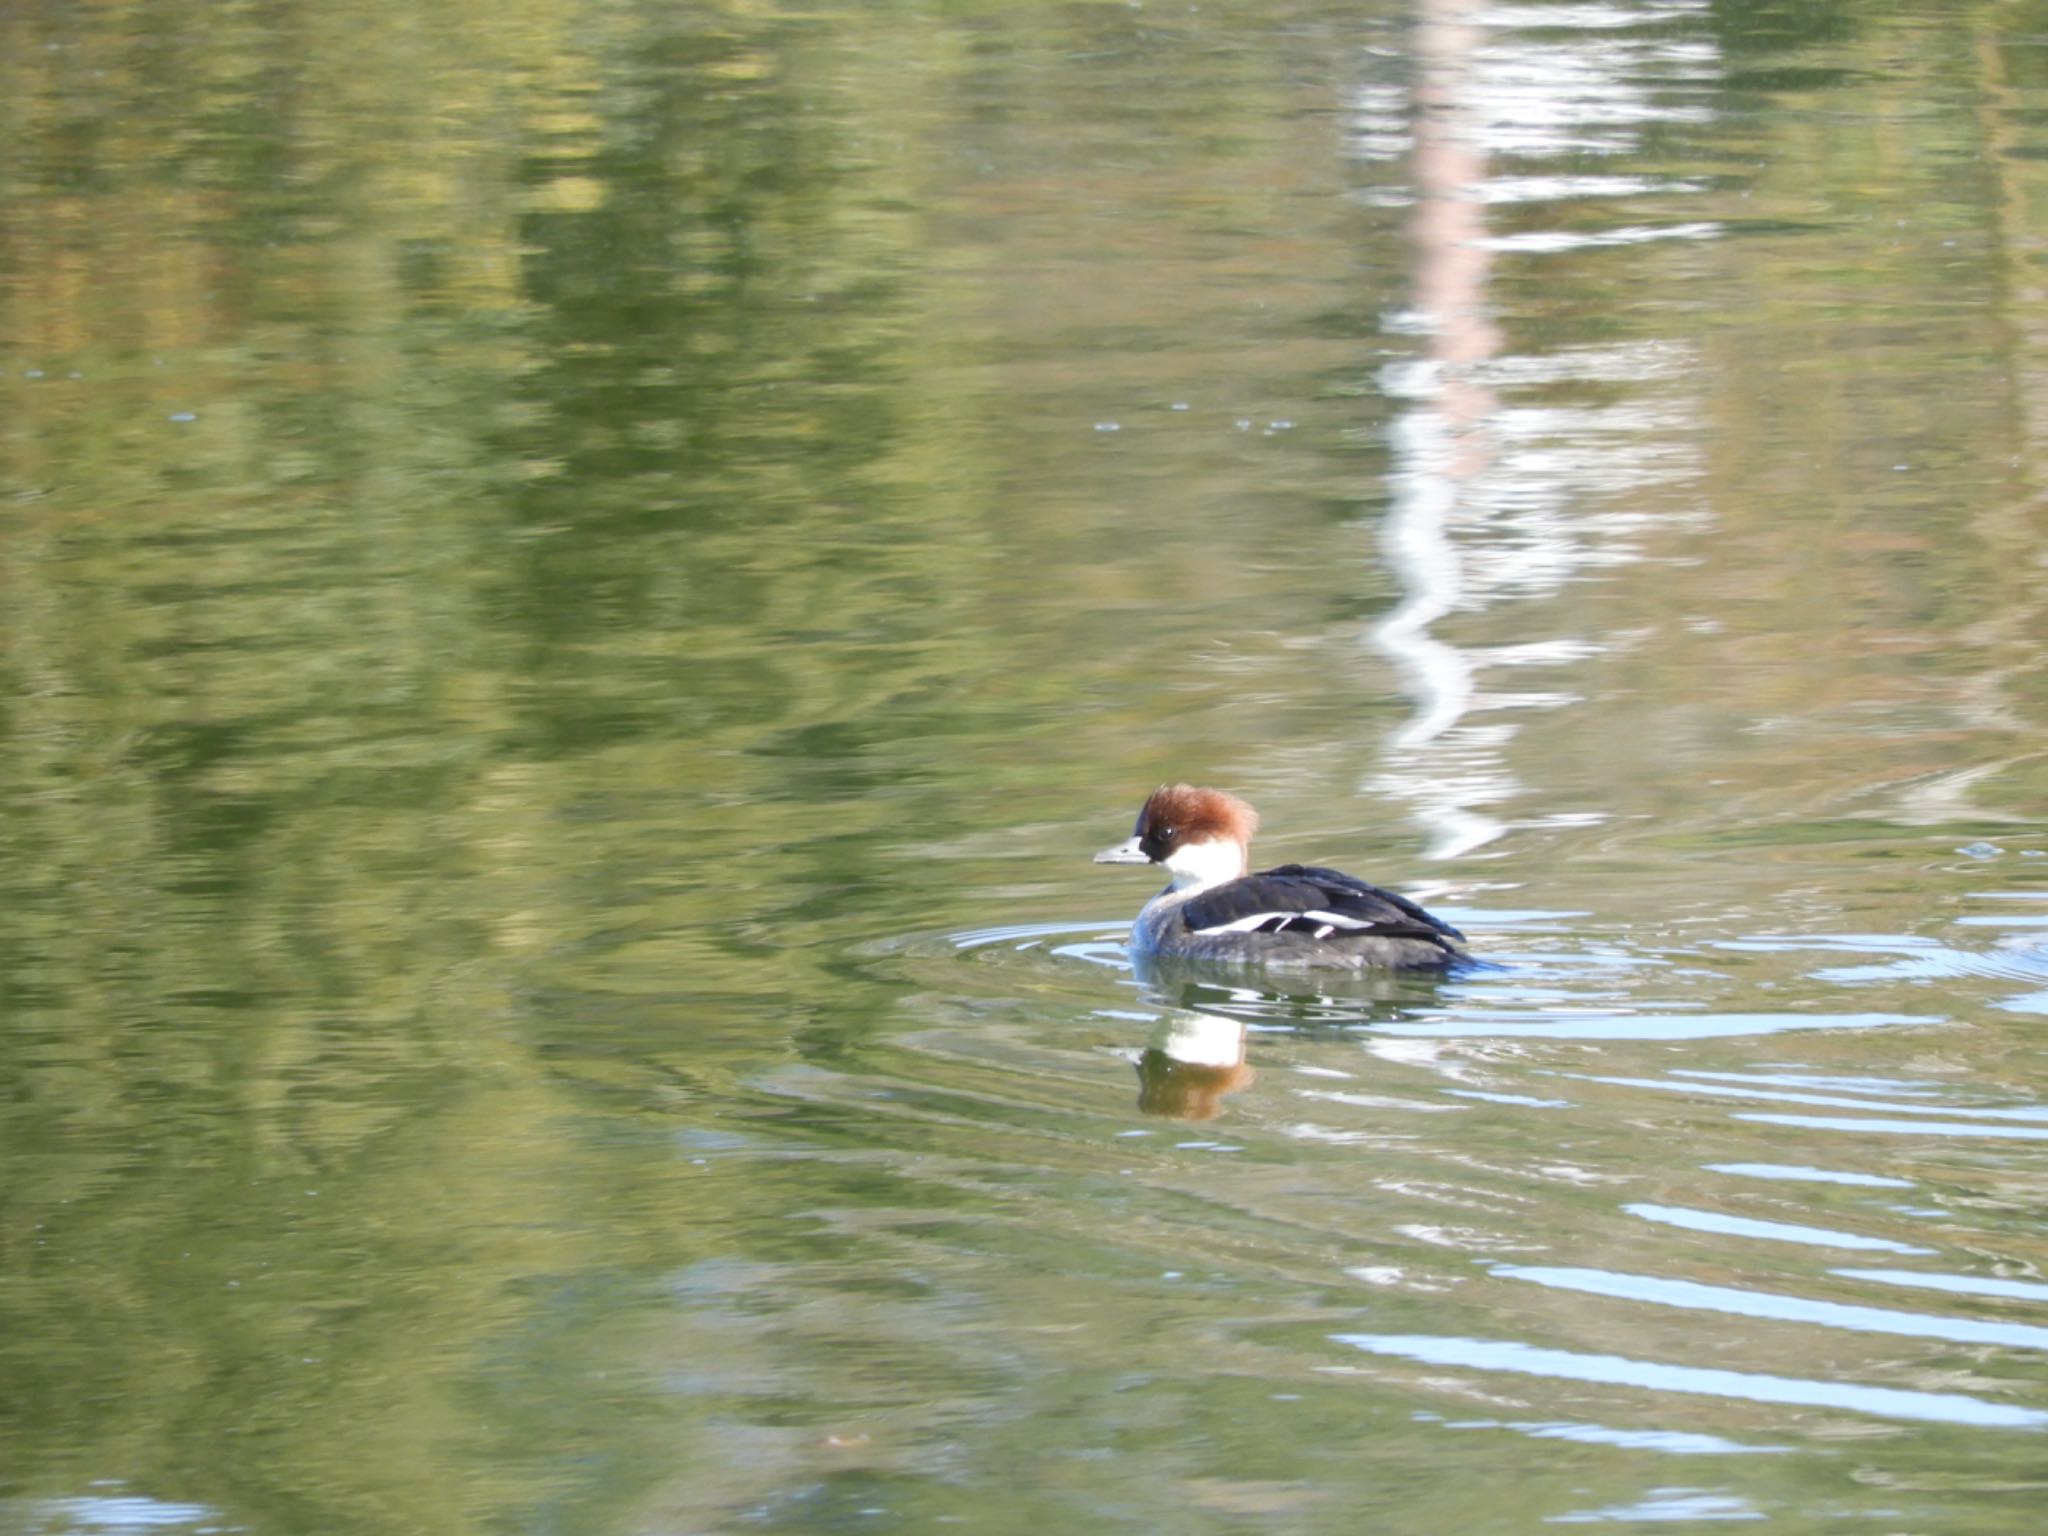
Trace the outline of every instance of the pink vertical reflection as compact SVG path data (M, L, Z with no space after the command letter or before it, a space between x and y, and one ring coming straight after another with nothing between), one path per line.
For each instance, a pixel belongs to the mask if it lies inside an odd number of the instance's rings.
M1473 702L1472 666L1464 654L1429 631L1457 602L1463 587L1461 561L1449 533L1474 483L1490 466L1494 451L1487 424L1497 405L1493 393L1475 378L1476 367L1494 355L1500 339L1485 310L1489 267L1481 194L1487 166L1472 97L1472 62L1480 41L1476 0L1420 0L1413 163L1418 199L1410 230L1415 252L1414 317L1427 339L1426 359L1403 389L1412 403L1395 424L1397 464L1384 544L1405 596L1373 636L1402 670L1416 713L1391 741L1382 786L1411 800L1433 833L1430 855L1449 858L1500 836L1501 824L1468 808L1474 787L1450 751L1428 749L1461 721Z
M1485 434L1478 429L1495 406L1492 391L1471 381L1471 367L1496 355L1500 339L1485 310L1485 290L1491 264L1481 198L1487 167L1476 116L1468 105L1472 59L1482 35L1469 19L1480 9L1477 0L1422 0L1417 45L1420 72L1413 162L1419 200L1410 231L1416 253L1414 303L1430 337L1429 355L1439 368L1433 406L1447 430L1446 459L1431 468L1455 481L1471 480L1490 460Z

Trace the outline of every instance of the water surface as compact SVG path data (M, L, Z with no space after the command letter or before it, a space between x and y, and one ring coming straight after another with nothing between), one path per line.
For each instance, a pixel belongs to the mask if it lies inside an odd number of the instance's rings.
M0 1529L66 1531L1532 1530L1556 1523L1988 1534L2037 1530L2048 1401L2048 1119L2043 522L2042 36L2011 6L1281 5L669 6L493 12L107 5L4 20L0 167L0 956L8 1206L0 1279ZM1087 864L1158 781L1218 781L1261 806L1270 858L1332 861L1415 893L1470 932L1484 969L1323 989L1132 972L1118 944L1147 880Z

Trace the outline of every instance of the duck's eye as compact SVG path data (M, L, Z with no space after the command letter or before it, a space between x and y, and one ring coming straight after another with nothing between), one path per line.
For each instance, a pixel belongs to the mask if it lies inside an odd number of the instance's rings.
M1162 842L1170 842L1174 836L1174 829L1170 826L1163 826L1153 828L1151 835L1155 840Z

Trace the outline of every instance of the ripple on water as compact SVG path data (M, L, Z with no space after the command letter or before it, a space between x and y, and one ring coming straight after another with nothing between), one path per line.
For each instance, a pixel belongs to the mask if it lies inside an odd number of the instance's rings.
M1815 1130L1891 1136L1916 1136L1934 1139L1964 1138L2036 1141L2048 1139L2048 1128L1985 1124L1951 1120L1927 1120L1921 1121L1856 1117L1763 1113L1738 1113L1730 1118L1758 1124L1780 1125Z
M1727 1286L1587 1268L1497 1264L1490 1269L1491 1275L1579 1293L1773 1321L1807 1323L1832 1328L2025 1349L2048 1351L2048 1327L1909 1312Z
M2048 1107L2034 1105L1986 1107L1957 1105L1953 1103L1872 1103L1867 1099L1792 1090L1744 1086L1737 1082L1712 1080L1734 1078L1739 1074L1679 1071L1669 1079L1582 1074L1584 1080L1608 1085L1810 1106L1943 1116L1960 1119L2048 1121ZM1758 1081L1809 1081L1813 1079L1761 1076ZM1866 1092L1882 1092L1883 1088L1869 1088Z
M1119 922L1079 923L1061 922L1002 925L947 934L943 940L957 950L970 951L999 945L1020 952L1051 947L1055 952L1090 957L1100 948L1121 957L1128 924ZM1089 943L1078 946L1070 944L1049 947L1048 940L1076 934L1093 935Z
M1791 1446L1744 1444L1708 1434L1669 1430L1625 1429L1590 1423L1482 1419L1450 1420L1423 1410L1414 1416L1418 1421L1440 1423L1444 1429L1454 1431L1506 1430L1541 1440L1557 1440L1682 1456L1723 1455L1786 1454L1795 1449Z
M1965 915L1954 920L1960 929L1992 928L2020 930L2016 935L1985 948L1965 948L1924 935L1872 934L1790 936L1776 935L1721 941L1713 947L1726 951L1764 953L1812 952L1877 957L1860 964L1824 966L1813 973L1816 981L1849 986L1896 983L1926 985L1971 980L2021 983L2033 990L1991 1000L1990 1006L2009 1012L2048 1013L2048 944L2033 935L2048 917L2001 915ZM1978 893L1982 899L2042 900L2042 893Z
M1819 1168L1810 1166L1761 1163L1710 1163L1702 1165L1703 1170L1736 1176L1785 1181L1829 1183L1854 1186L1888 1188L1912 1188L1914 1181L1871 1174Z
M1585 1523L1695 1522L1716 1521L1765 1521L1771 1517L1748 1498L1713 1490L1689 1488L1661 1488L1634 1502L1564 1513L1546 1518L1546 1524Z
M1809 1030L1863 1030L1905 1025L1930 1025L1945 1022L1938 1016L1880 1013L1786 1013L1614 1014L1591 1012L1583 1014L1491 1017L1481 1019L1437 1018L1378 1026L1388 1034L1450 1038L1551 1039L1563 1041L1625 1041L1658 1042L1698 1041Z
M1620 1207L1625 1213L1659 1224L1723 1236L1766 1241L1801 1243L1816 1246L1906 1254L1929 1254L1936 1250L1888 1239L1797 1224L1735 1216L1720 1212L1633 1202Z
M1842 1276L1885 1284L1931 1289L1946 1292L2018 1300L2048 1302L2048 1283L2001 1278L1886 1269L1840 1268L1831 1272Z
M223 1526L219 1512L205 1505L166 1501L136 1494L104 1491L89 1495L5 1501L22 1520L22 1530L51 1532L74 1531L127 1531L144 1530L170 1533L187 1527L206 1532L235 1528ZM109 1490L122 1486L110 1479L105 1486Z
M1984 1427L2037 1429L2048 1426L2048 1413L1958 1393L1923 1391L1706 1367L1539 1347L1509 1340L1446 1336L1338 1333L1331 1340L1365 1352L1407 1359L1418 1363L1676 1393L1740 1399L1758 1403L1820 1407L1907 1420Z
M1242 978L1208 968L1188 973L1151 959L1135 969L1124 947L1125 924L1051 922L999 926L902 941L906 949L942 945L960 954L995 951L1130 972L1163 1000L1179 1006L1212 1007L1254 1023L1356 1025L1399 1036L1596 1041L1681 1042L1815 1030L1855 1030L1945 1023L1942 1015L1873 1011L1727 1011L1616 1006L1624 979L1647 970L1671 971L1684 958L1593 944L1580 949L1490 952L1479 964L1442 975L1248 974ZM1573 913L1533 909L1503 914L1452 912L1453 921L1487 934L1540 931Z
M1186 1254L1258 1253L1258 1272L1316 1278L1337 1251L1342 1273L1374 1276L1375 1328L1319 1335L1382 1359L1650 1394L1612 1424L1547 1413L1440 1423L1647 1453L1738 1454L1795 1447L1632 1421L1663 1396L1752 1405L1745 1422L1786 1437L1807 1420L1754 1415L1765 1404L1987 1430L2048 1427L2048 1408L1958 1367L1954 1349L2010 1351L2019 1362L2048 1354L2048 1321L1963 1315L1811 1293L1816 1286L1869 1285L2020 1303L2048 1302L2048 1286L1965 1274L1896 1207L1855 1201L1928 1183L1944 1242L2005 1264L2037 1261L2024 1237L1978 1213L2007 1207L1971 1199L1966 1141L2048 1139L2048 1108L1979 1089L1907 1032L1948 1028L1951 1016L1871 994L1936 978L2035 979L2032 957L2002 951L1989 957L1893 935L1653 946L1582 939L1564 913L1458 913L1460 924L1482 935L1487 966L1424 978L1171 974L1129 961L1122 923L1010 924L904 943L921 965L947 956L956 991L1024 994L1040 1004L1030 1034L1010 1034L1009 1064L1045 1052L1048 1077L1072 1082L1075 1030L1106 1073L1139 1072L1134 1118L1226 1119L1228 1139L1101 1123L1098 1104L1072 1120L1075 1140L1099 1139L1146 1216L1145 1241L1183 1266ZM1488 1318L1519 1316L1510 1291L1547 1292L1543 1338L1472 1325L1459 1300L1498 1282ZM1921 1136L1943 1152L1939 1175L1900 1177L1862 1133ZM1758 1008L1758 969L1739 956L1818 954L1825 966L1769 969L1786 1005ZM1852 1255L1936 1262L1940 1271L1830 1267ZM1626 1325L1670 1345L1611 1350L1623 1308L1641 1309ZM986 1033L1010 1015L979 1009L962 1028ZM1626 1266L1575 1263L1588 1250L1632 1255ZM1892 1341L1860 1358L1841 1341L1859 1336ZM1121 1244L1115 1233L1070 1232L1075 1243ZM950 1049L941 1031L920 1035L920 1048ZM1446 1389L1439 1375L1412 1383L1417 1394ZM1233 1262L1210 1259L1224 1289ZM1902 1339L1932 1353L1901 1359Z

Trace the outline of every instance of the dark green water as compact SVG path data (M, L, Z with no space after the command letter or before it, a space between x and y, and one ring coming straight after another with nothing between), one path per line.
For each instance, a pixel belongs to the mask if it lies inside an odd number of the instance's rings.
M2048 14L2018 4L1056 5L195 6L20 7L0 19L0 1521L9 1532L1507 1532L1576 1526L2031 1536L2048 1490L2048 566ZM1233 787L1266 813L1265 855L1330 861L1417 893L1467 928L1495 969L1316 998L1132 977L1115 941L1151 883L1088 863L1161 779Z

